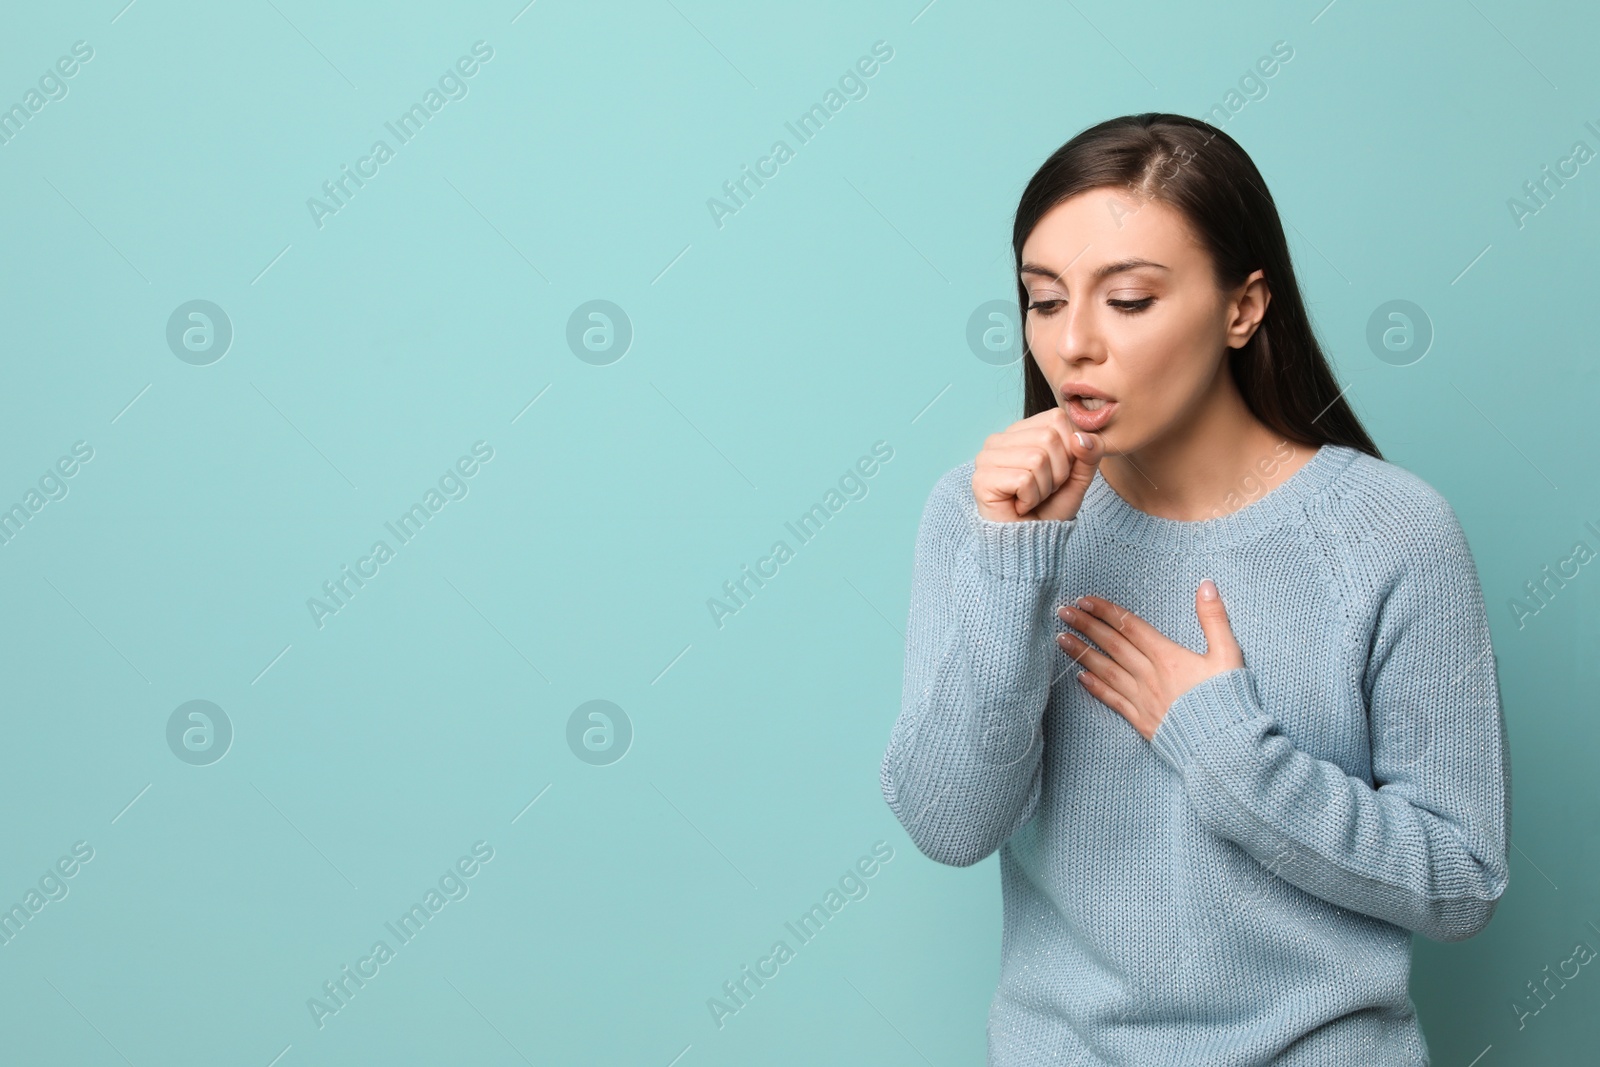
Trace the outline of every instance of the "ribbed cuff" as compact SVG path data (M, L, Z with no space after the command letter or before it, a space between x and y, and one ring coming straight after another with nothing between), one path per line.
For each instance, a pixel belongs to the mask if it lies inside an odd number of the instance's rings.
M1057 520L1026 520L999 523L974 514L972 518L977 538L977 557L983 569L995 578L1039 580L1060 574L1065 546L1075 525L1075 519Z
M1263 713L1249 667L1240 667L1207 678L1179 696L1172 704L1151 739L1151 746L1172 768L1182 774L1205 741L1228 726L1251 720Z

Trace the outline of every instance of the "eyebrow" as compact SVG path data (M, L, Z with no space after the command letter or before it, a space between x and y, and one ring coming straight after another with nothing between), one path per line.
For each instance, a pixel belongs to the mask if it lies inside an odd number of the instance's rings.
M1171 270L1167 266L1142 258L1131 258L1106 264L1098 268L1093 274L1091 280L1098 281L1110 275L1142 267L1149 267L1164 270ZM1038 275L1054 280L1061 281L1059 275L1045 267L1037 264L1023 263L1020 268L1021 275Z

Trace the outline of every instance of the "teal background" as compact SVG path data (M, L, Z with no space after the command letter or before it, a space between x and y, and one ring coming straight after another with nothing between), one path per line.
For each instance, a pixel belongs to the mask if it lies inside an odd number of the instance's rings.
M116 0L7 9L0 34L0 106L11 106L80 39L95 55L1 150L0 505L10 507L80 440L94 455L0 553L5 742L0 906L16 902L79 840L95 855L0 953L4 1061L97 1064L979 1064L999 959L998 863L946 869L917 854L879 795L878 764L898 709L913 535L932 483L1021 413L1020 367L978 358L965 339L973 310L1012 297L1009 217L1035 167L1080 128L1129 111L1207 112L1281 39L1295 54L1224 126L1255 158L1282 210L1305 294L1347 396L1387 456L1439 488L1463 519L1489 602L1515 767L1513 883L1489 930L1456 946L1416 940L1413 987L1436 1064L1586 1064L1600 1035L1600 980L1591 967L1520 1028L1515 1003L1580 940L1600 948L1596 693L1600 579L1587 568L1521 628L1508 603L1600 524L1592 328L1598 175L1592 162L1519 228L1506 202L1600 124L1594 9L1574 4L1226 5L819 3L775 9L706 1L327 6L292 0L227 5ZM494 57L320 229L305 205L479 39ZM306 605L479 440L494 458L320 630ZM321 1029L306 1005L479 840L495 857ZM719 629L706 606L879 440L894 454L824 530ZM721 1029L706 1006L880 840L894 858ZM220 761L193 767L167 747L168 716L194 698L224 708L235 735ZM167 347L168 316L195 298L223 307L235 335L223 359L196 367ZM634 733L624 759L595 767L567 746L568 717L595 698L623 708ZM623 358L595 366L567 344L568 318L597 298L622 307L634 334ZM1399 298L1421 306L1435 334L1424 359L1379 358L1365 338L1374 309ZM809 144L784 129L880 40L894 54ZM706 203L782 137L795 156L719 228Z

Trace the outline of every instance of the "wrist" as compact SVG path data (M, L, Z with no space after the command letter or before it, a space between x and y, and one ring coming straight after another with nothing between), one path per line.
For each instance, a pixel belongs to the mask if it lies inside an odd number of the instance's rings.
M972 520L979 563L987 573L996 578L1037 581L1059 574L1070 534L1075 525L1075 519L1024 518L1011 521L996 521L974 514Z

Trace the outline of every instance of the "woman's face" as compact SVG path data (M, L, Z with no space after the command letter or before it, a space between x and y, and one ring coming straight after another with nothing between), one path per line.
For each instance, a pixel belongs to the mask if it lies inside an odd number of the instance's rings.
M1244 345L1266 308L1265 284L1251 286L1259 270L1230 295L1218 291L1209 254L1198 244L1182 214L1161 201L1139 201L1120 189L1087 190L1060 203L1043 216L1023 244L1021 279L1030 299L1024 327L1032 357L1076 426L1100 434L1108 453L1136 452L1194 415L1216 379L1227 349ZM1079 390L1109 398L1098 411L1089 409L1076 395Z

